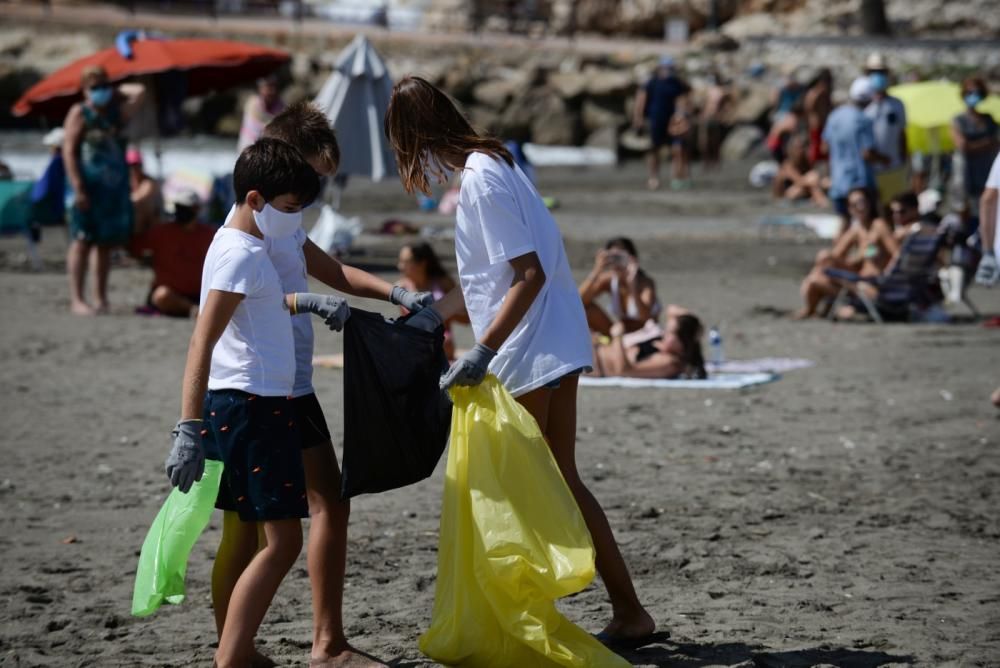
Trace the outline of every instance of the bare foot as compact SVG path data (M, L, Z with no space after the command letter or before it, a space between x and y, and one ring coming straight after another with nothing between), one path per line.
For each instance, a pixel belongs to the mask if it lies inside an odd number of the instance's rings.
M322 657L310 657L309 668L387 668L387 664L382 662L370 655L352 647L348 647L335 655Z
M94 310L97 315L106 315L110 313L110 306L108 302L99 302Z
M92 316L96 315L96 311L91 306L85 302L79 301L72 301L70 305L70 310L72 314L80 316Z
M808 319L814 316L814 313L811 312L804 308L795 312L790 316L792 320L803 320Z
M998 388L991 394L991 401L995 407L1000 408L1000 388Z
M655 178L649 178L647 181L647 188L652 191L659 189L660 185L659 179Z
M612 641L638 639L646 637L655 632L656 624L652 617L645 610L640 608L638 612L631 615L616 615L603 630L600 635Z

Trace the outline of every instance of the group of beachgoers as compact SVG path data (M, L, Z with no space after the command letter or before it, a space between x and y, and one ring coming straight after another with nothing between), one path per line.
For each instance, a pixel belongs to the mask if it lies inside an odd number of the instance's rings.
M459 351L441 381L441 388L478 385L490 371L536 420L583 515L595 546L597 566L611 600L611 619L597 637L611 646L648 638L656 624L640 602L606 516L575 470L576 399L579 377L599 365L616 369L629 365L685 370L699 363L684 351L694 331L681 312L641 352L631 353L621 337L644 327L659 309L649 278L638 268L635 248L619 239L602 252L586 286L586 299L608 290L617 318L596 352L590 326L603 328L612 320L589 301L586 308L571 273L559 230L538 193L500 140L476 132L445 93L419 77L405 77L394 88L384 123L406 191L426 193L457 171L462 175L456 219L456 282L424 245L407 246L399 255L402 284L394 285L335 259L310 242L302 228L302 210L318 198L322 181L335 173L341 156L326 116L307 103L294 105L275 116L240 154L232 174L237 202L209 244L203 267L198 312L185 366L181 409L166 467L171 483L186 493L201 476L207 459L221 460L225 467L216 506L224 510L223 534L212 572L212 596L219 642L214 661L221 668L272 665L256 648L254 637L277 589L303 547L301 518L312 517L307 554L313 597L314 630L311 666L384 665L352 647L343 633L342 610L349 503L339 500L340 473L323 413L312 386L313 315L338 332L349 321L351 296L388 300L411 314L396 325L440 333L450 321L469 321L476 340L471 350ZM333 294L308 293L309 276L338 292Z

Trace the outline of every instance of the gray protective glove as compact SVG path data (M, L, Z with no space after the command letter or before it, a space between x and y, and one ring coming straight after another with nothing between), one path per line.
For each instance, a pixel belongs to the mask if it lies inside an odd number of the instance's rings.
M481 343L476 343L474 347L454 362L448 370L441 378L439 383L440 389L447 389L453 386L474 386L480 384L487 374L489 365L497 353Z
M987 252L983 254L976 273L975 280L978 284L991 287L997 283L1000 278L1000 267L998 267L997 260L994 253Z
M411 327L427 332L432 333L443 325L443 321L439 313L433 308L425 307L405 321L405 325Z
M296 315L302 313L312 313L320 317L331 330L341 331L350 315L350 309L345 299L331 295L312 293L294 293L292 303L291 314Z
M187 493L190 489L194 482L201 479L205 468L205 458L202 446L202 429L204 423L200 420L188 419L179 421L171 433L173 444L171 451L165 463L165 469L172 485L176 487L183 493Z
M402 306L412 312L417 312L430 305L435 301L433 294L429 292L411 292L400 286L397 285L392 288L390 295L390 302L394 304Z

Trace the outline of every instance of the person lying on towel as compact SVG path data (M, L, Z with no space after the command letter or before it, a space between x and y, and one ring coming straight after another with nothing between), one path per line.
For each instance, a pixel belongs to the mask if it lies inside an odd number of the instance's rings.
M703 379L707 377L701 344L704 328L699 318L682 307L669 305L666 312L666 326L662 328L651 319L642 330L626 334L623 323L617 322L612 326L609 337L596 337L594 344L595 368L590 375L598 377L627 377L669 379L684 378Z

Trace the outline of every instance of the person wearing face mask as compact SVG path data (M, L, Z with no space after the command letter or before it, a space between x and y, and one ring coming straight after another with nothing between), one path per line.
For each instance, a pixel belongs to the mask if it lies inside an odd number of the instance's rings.
M144 97L144 87L138 84L112 85L105 70L99 66L85 68L81 76L84 100L73 105L64 120L63 159L72 196L69 219L70 245L67 256L67 270L69 275L71 312L78 315L91 315L108 312L107 286L110 268L110 254L113 247L128 243L132 231L133 217L128 168L125 159L125 140L122 129L141 104ZM84 283L89 263L93 265L95 307L91 306L84 297Z
M992 164L998 153L1000 146L998 139L998 125L991 115L977 110L977 106L987 97L988 91L984 80L979 77L969 77L962 82L961 93L966 110L953 119L951 132L956 152L962 155L964 166L963 180L964 192L972 211L979 211L979 199L985 188Z
M165 224L152 225L145 233L133 238L129 248L132 254L145 260L151 265L154 275L145 307L165 315L180 317L196 317L200 300L202 267L215 231L199 222L200 201L198 195L190 190L181 190L171 195L167 202L166 208L172 219Z
M907 189L908 148L905 130L906 126L906 114L903 102L887 93L890 82L890 72L883 56L877 52L870 55L866 64L866 72L872 91L872 100L865 109L865 115L872 121L875 147L877 151L886 157L886 162L874 165L876 183L881 205L886 205L897 195Z
M214 661L220 668L252 666L255 634L280 584L302 549L301 519L309 515L301 447L301 421L291 396L297 370L291 314L310 312L320 316L331 329L341 330L350 313L345 300L333 296L305 293L285 294L280 276L268 254L265 238L288 238L301 227L303 209L319 196L320 177L296 149L281 140L264 138L244 150L234 166L233 181L237 205L224 226L214 235L204 262L200 293L201 308L189 346L182 388L181 418L172 432L173 444L165 466L170 483L186 494L204 472L206 458L223 462L220 493L231 499L241 522L253 529L245 534L254 540L246 568L239 573L226 603L227 611ZM267 544L257 545L257 530L263 531Z

